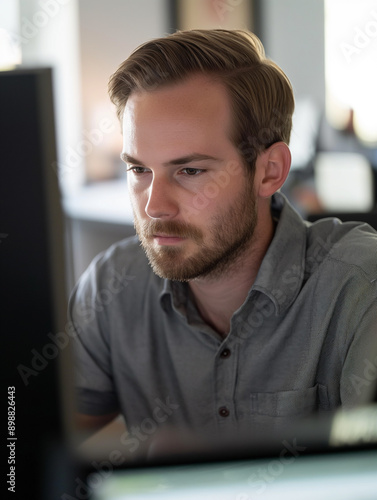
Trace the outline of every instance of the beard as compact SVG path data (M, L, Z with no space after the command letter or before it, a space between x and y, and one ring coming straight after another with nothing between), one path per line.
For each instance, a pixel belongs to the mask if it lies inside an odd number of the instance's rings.
M216 279L231 271L232 267L238 264L242 255L248 250L253 237L257 221L257 208L252 186L248 178L243 192L231 207L212 217L205 234L198 228L192 224L175 221L164 221L158 220L140 221L135 214L135 228L153 271L160 277L176 281L186 282L201 277ZM154 246L153 237L156 232L186 238L194 243L196 248L190 255L186 255L185 242L175 246Z

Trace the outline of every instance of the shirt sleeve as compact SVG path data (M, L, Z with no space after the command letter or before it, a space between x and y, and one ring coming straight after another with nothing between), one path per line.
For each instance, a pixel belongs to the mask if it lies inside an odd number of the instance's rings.
M68 312L68 317L73 333L73 346L77 412L91 415L102 415L119 411L119 405L112 374L111 358L105 313L101 308L98 300L100 287L99 282L98 272L95 261L83 275L73 291L70 298Z
M368 303L364 308L359 317L355 319L353 338L349 345L343 367L340 383L340 387L342 406L347 407L353 407L357 405L370 403L376 398L377 394L377 283L374 282L369 290L368 299L361 297L355 297L354 300L362 304Z

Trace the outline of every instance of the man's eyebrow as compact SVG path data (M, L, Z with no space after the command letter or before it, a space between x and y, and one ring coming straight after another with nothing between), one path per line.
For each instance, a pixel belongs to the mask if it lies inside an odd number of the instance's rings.
M142 162L123 152L122 154L121 152L120 158L126 163L137 165L142 165Z
M196 153L175 159L174 159L166 163L165 165L184 165L190 163L201 161L214 161L218 160L217 158L209 155L208 155Z
M175 166L184 165L195 162L202 161L217 161L218 158L208 155L197 153L192 154L177 158L164 163L164 166ZM129 163L134 165L138 165L142 166L143 164L142 162L125 153L121 153L121 158L125 163Z

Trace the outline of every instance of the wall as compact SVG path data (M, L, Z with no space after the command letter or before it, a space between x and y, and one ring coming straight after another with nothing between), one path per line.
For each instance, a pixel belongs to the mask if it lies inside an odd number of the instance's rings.
M296 97L304 97L311 96L315 102L321 109L324 105L325 99L324 39L324 0L260 0L260 33L268 56L279 64L291 80Z
M58 156L58 164L52 167L60 177L62 190L67 194L79 188L83 181L83 163L80 157L75 163L67 161L67 148L75 145L80 138L81 132L80 70L78 28L78 0L20 0L20 28L22 55L22 64L28 66L47 66L53 68L54 95Z
M111 130L103 136L99 144L95 144L92 150L86 157L86 172L90 180L99 180L116 175L116 161L119 157L121 145L120 140L120 128L107 94L107 85L109 77L137 46L149 39L162 36L167 33L168 19L168 0L107 0L79 0L80 57L81 61L83 127L88 132L99 128L99 124L105 120ZM114 155L109 157L109 152Z

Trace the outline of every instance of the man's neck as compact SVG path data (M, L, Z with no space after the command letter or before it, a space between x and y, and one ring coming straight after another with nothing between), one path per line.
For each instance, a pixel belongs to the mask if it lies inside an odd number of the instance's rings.
M263 225L258 224L249 247L245 251L232 266L227 273L216 279L207 278L199 278L190 282L189 286L192 293L194 301L204 321L217 331L221 336L225 338L229 332L231 319L234 312L240 308L247 298L248 293L254 282L263 259L274 235L274 225L270 215L265 220Z

